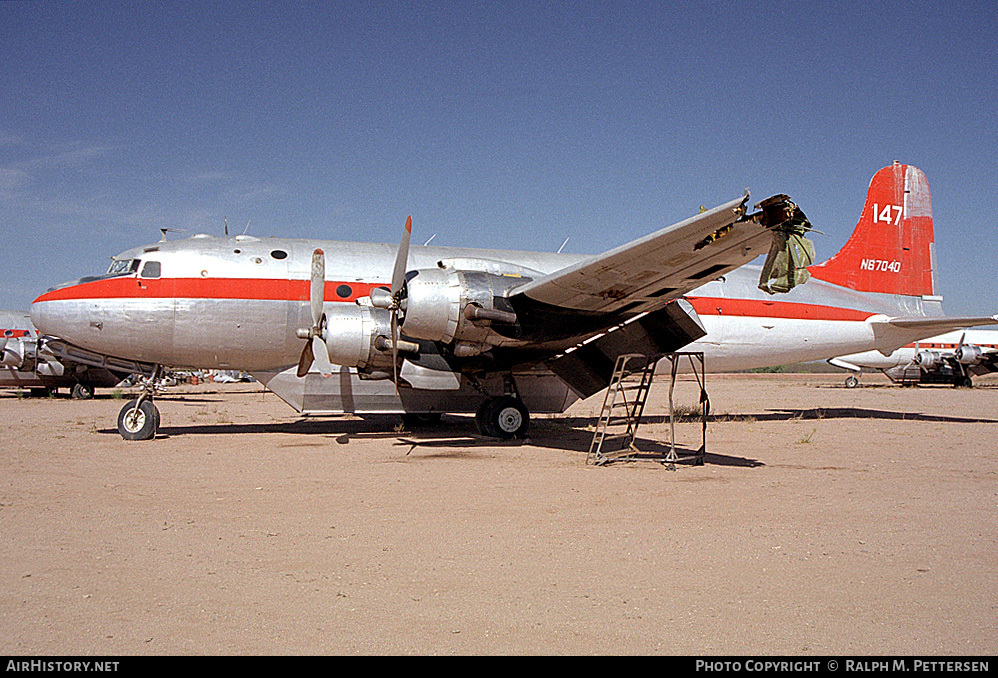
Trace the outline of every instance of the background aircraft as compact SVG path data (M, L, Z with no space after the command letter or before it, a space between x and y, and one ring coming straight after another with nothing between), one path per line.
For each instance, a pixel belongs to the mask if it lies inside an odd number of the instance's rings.
M849 388L859 386L858 376L864 368L882 371L892 382L904 385L922 383L947 383L956 386L971 387L973 377L998 371L998 330L968 330L964 329L943 334L912 343L885 356L877 351L869 351L830 359L828 363L856 373L847 377L846 384Z
M934 287L933 227L928 182L918 169L897 163L876 172L854 235L834 258L787 277L812 280L777 298L768 292L773 282L756 267L742 267L777 242L771 253L808 254L793 234L807 220L784 195L763 202L765 210L747 215L748 194L598 256L410 246L411 221L398 245L198 235L183 241L164 241L118 254L105 275L70 283L40 295L31 308L37 327L62 339L49 344L58 354L102 365L108 356L140 362L148 374L165 366L247 370L300 412L474 412L481 432L498 437L520 436L526 429L530 411L557 412L607 386L618 354L636 352L652 356L686 347L704 352L713 371L817 360L874 349L888 353L915 340L957 327L995 323L993 316L946 318ZM149 389L119 413L119 430L126 438L152 438L160 421Z
M59 359L46 350L46 340L39 338L37 331L31 323L29 313L0 310L0 349L2 356L0 363L0 387L29 389L36 394L48 394L62 387L70 388L72 397L77 399L93 397L95 387L110 387L119 383L128 373L113 372L105 368Z

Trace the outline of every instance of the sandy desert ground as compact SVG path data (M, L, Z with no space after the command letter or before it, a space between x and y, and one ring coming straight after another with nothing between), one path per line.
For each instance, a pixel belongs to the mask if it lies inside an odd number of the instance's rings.
M29 399L0 393L0 653L19 655L259 654L584 654L993 655L998 649L998 380L979 380L977 389L891 387L882 376L865 375L863 389L842 388L843 375L709 375L712 410L705 466L679 465L674 471L652 460L597 466L585 464L598 399L579 403L560 418L534 418L529 441L498 443L475 436L472 417L447 416L433 432L398 432L392 417L302 418L257 384L177 387L158 400L163 424L155 441L125 442L114 429L122 400L103 390L95 400ZM640 435L642 449L658 450L667 438L666 383L654 387ZM679 441L700 436L697 424L683 424ZM678 388L680 402L697 395L688 382Z

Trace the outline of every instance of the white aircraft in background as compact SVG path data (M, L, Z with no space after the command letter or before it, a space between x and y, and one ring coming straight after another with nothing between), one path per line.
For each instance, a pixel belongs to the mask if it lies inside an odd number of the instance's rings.
M846 386L852 388L859 385L858 377L864 369L880 370L893 382L903 385L925 383L945 383L963 387L973 387L972 377L998 372L998 330L960 330L942 334L912 343L885 356L876 350L833 358L827 361L832 365L855 372L846 378Z
M69 388L73 399L85 399L93 397L95 387L111 387L117 385L128 374L59 359L46 350L46 342L31 323L29 313L0 310L0 388L29 389L32 393L49 394L61 387Z
M808 267L811 280L777 297L763 291L772 281L749 264L807 219L785 195L762 201L763 211L747 214L748 194L597 256L438 247L409 247L411 220L399 245L203 235L136 248L115 256L106 274L57 287L39 296L32 305L32 320L62 356L100 366L110 361L133 361L155 377L163 367L246 370L300 412L397 412L426 415L473 412L483 434L500 437L523 436L531 412L562 412L575 400L595 394L609 385L616 357L626 352L657 356L684 348L704 352L710 370L719 371L819 360L870 350L889 353L916 340L951 329L996 322L995 316L946 318L935 290L931 201L924 173L897 162L874 175L856 231L840 252L824 263ZM128 439L153 438L161 420L149 387L119 413L119 432ZM807 276L802 268L786 276L787 288Z

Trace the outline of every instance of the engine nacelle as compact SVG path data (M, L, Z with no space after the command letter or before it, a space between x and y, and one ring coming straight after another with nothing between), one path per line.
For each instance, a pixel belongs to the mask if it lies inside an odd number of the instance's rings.
M339 365L361 369L380 368L391 368L392 356L390 342L384 341L391 336L391 317L389 311L366 306L356 306L336 305L344 307L327 312L326 323L323 334L330 362Z
M19 338L9 338L2 341L3 345L2 350L2 367L14 369L24 367L26 358L34 356L34 341L30 342L31 346L26 348L24 339Z
M965 344L958 347L955 352L955 356L958 362L967 365L974 365L980 362L984 353L980 347L970 344Z
M490 329L493 322L516 323L516 317L510 308L496 307L496 299L503 300L508 290L529 280L522 277L448 268L416 270L408 279L406 305L402 326L406 335L419 339L448 343L455 342L462 353L468 355L487 349L501 338Z
M918 365L924 369L930 370L940 365L944 362L942 354L938 351L924 350L916 353L913 359L914 364Z

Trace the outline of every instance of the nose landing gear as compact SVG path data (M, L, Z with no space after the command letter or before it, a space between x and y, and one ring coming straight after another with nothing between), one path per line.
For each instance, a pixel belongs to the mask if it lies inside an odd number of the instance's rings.
M142 394L125 405L119 413L117 423L119 433L125 440L148 440L155 436L160 424L160 412L153 402L153 397L155 393L155 386L162 372L161 368L158 364L154 369L152 375L145 383Z

